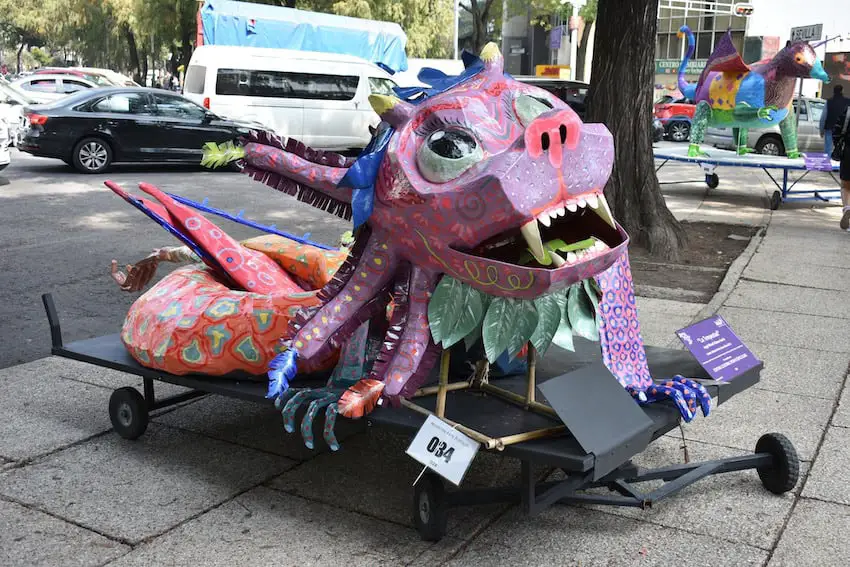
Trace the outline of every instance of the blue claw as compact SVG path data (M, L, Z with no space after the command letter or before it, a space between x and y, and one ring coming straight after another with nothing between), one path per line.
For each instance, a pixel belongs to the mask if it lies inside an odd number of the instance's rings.
M289 383L295 376L297 372L297 364L298 352L292 349L289 349L275 356L272 360L269 366L271 370L268 371L269 383L268 391L266 397L267 399L275 398L280 396L289 389Z
M681 414L685 422L691 422L696 415L698 406L706 418L710 413L711 396L703 385L693 380L678 375L663 383L652 385L645 391L629 388L629 393L643 405L663 400L672 400Z

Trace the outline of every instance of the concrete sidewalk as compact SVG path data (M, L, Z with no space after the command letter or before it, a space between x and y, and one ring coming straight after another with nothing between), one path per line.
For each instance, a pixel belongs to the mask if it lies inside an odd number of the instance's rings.
M779 497L766 492L753 471L708 478L648 511L559 505L530 520L508 505L451 510L448 537L436 545L422 542L411 527L411 484L421 468L403 453L407 440L375 430L346 439L339 454L314 454L302 447L300 437L285 435L277 413L253 404L209 396L156 416L144 437L129 443L111 432L106 403L113 388L141 383L132 376L53 357L4 370L0 385L0 559L0 565L337 565L675 565L844 565L850 553L850 452L850 394L844 393L850 350L850 316L844 308L850 298L850 235L838 230L839 207L800 205L765 212L765 187L759 176L726 174L720 188L708 194L697 184L665 187L668 203L679 218L769 225L765 233L734 266L727 284L709 305L640 297L641 320L647 344L674 345L673 331L716 310L766 363L760 384L683 429L692 461L749 452L763 433L777 431L790 437L803 460L801 481L794 493ZM517 462L482 451L464 483L483 486L503 483L520 474ZM682 462L681 439L673 435L659 439L637 459L642 466ZM672 167L661 177L694 176L694 169ZM160 395L177 390L161 386Z

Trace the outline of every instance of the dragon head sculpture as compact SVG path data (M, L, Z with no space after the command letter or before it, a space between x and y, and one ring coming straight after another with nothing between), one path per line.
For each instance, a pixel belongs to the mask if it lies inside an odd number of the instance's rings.
M394 129L376 179L374 210L368 222L373 228L392 235L393 242L403 256L434 271L446 273L490 295L533 298L562 288L608 269L629 239L613 218L602 192L613 165L613 139L602 124L584 124L566 103L544 90L504 75L500 51L491 43L481 52L482 70L456 86L416 104L392 97L373 95L369 98L382 119Z

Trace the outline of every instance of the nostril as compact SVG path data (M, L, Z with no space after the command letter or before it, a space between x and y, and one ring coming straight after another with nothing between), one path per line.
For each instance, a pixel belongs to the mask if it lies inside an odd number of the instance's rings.
M541 143L543 151L545 151L549 149L550 143L549 134L545 132L541 135Z
M566 142L567 134L567 128L565 124L561 124L559 127L560 140L562 145Z

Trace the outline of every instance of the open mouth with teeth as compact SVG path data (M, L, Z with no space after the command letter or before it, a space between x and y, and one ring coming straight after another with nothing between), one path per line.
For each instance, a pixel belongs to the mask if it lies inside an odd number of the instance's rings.
M601 192L595 191L549 206L533 220L520 227L493 236L467 252L472 255L497 261L526 267L556 269L580 264L593 258L603 255L623 242L623 237L617 229L610 208Z

